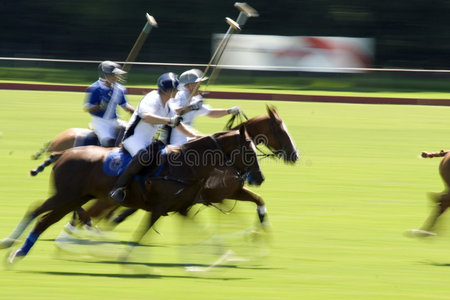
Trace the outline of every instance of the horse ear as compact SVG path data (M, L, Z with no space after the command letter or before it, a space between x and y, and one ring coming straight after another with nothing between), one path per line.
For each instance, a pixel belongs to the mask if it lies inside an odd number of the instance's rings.
M277 118L278 116L278 115L274 106L270 106L266 104L267 111L269 116L273 119L273 118Z

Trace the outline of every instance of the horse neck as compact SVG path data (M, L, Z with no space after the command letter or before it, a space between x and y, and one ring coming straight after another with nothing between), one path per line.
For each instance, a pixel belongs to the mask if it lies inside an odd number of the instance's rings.
M228 158L229 153L223 148L233 148L233 140L228 133L221 133L214 136L207 136L184 144L181 148L181 158L184 165L188 165L187 158L188 153L195 153L198 157L198 164L190 167L192 176L190 179L197 180L207 176L210 172L216 168L224 165ZM220 159L216 159L217 153L220 153ZM233 136L237 139L235 135L231 135ZM205 164L205 160L207 160ZM190 161L191 165L192 161Z

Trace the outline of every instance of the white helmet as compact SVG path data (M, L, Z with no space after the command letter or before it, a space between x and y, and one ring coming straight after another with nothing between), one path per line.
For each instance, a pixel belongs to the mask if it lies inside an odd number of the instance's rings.
M98 67L99 75L101 78L105 78L105 75L115 74L116 75L122 75L127 73L126 71L122 70L120 65L111 61L107 60L102 62L101 62Z
M203 73L201 70L197 69L192 69L182 73L179 78L180 83L184 85L187 84L203 81L205 81L209 78L207 77L203 77Z

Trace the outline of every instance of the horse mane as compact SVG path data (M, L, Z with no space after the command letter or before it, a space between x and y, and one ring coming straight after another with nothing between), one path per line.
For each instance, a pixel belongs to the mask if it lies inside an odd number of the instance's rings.
M264 119L268 119L270 117L267 115L262 115L260 116L254 117L235 126L229 129L230 130L236 130L240 129L240 127L244 125L247 126L253 123Z

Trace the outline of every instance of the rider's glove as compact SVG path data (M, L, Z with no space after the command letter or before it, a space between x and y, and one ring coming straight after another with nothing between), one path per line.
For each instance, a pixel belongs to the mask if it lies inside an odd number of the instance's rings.
M105 101L101 101L99 105L99 108L102 110L106 110L108 105L109 104Z
M182 120L183 120L182 116L177 115L177 116L172 117L169 121L167 125L173 128L179 125Z
M234 115L238 115L240 112L240 108L237 106L235 106L227 110L228 113Z
M194 103L188 106L188 107L191 111L198 110L202 107L203 103L203 101L198 101Z

